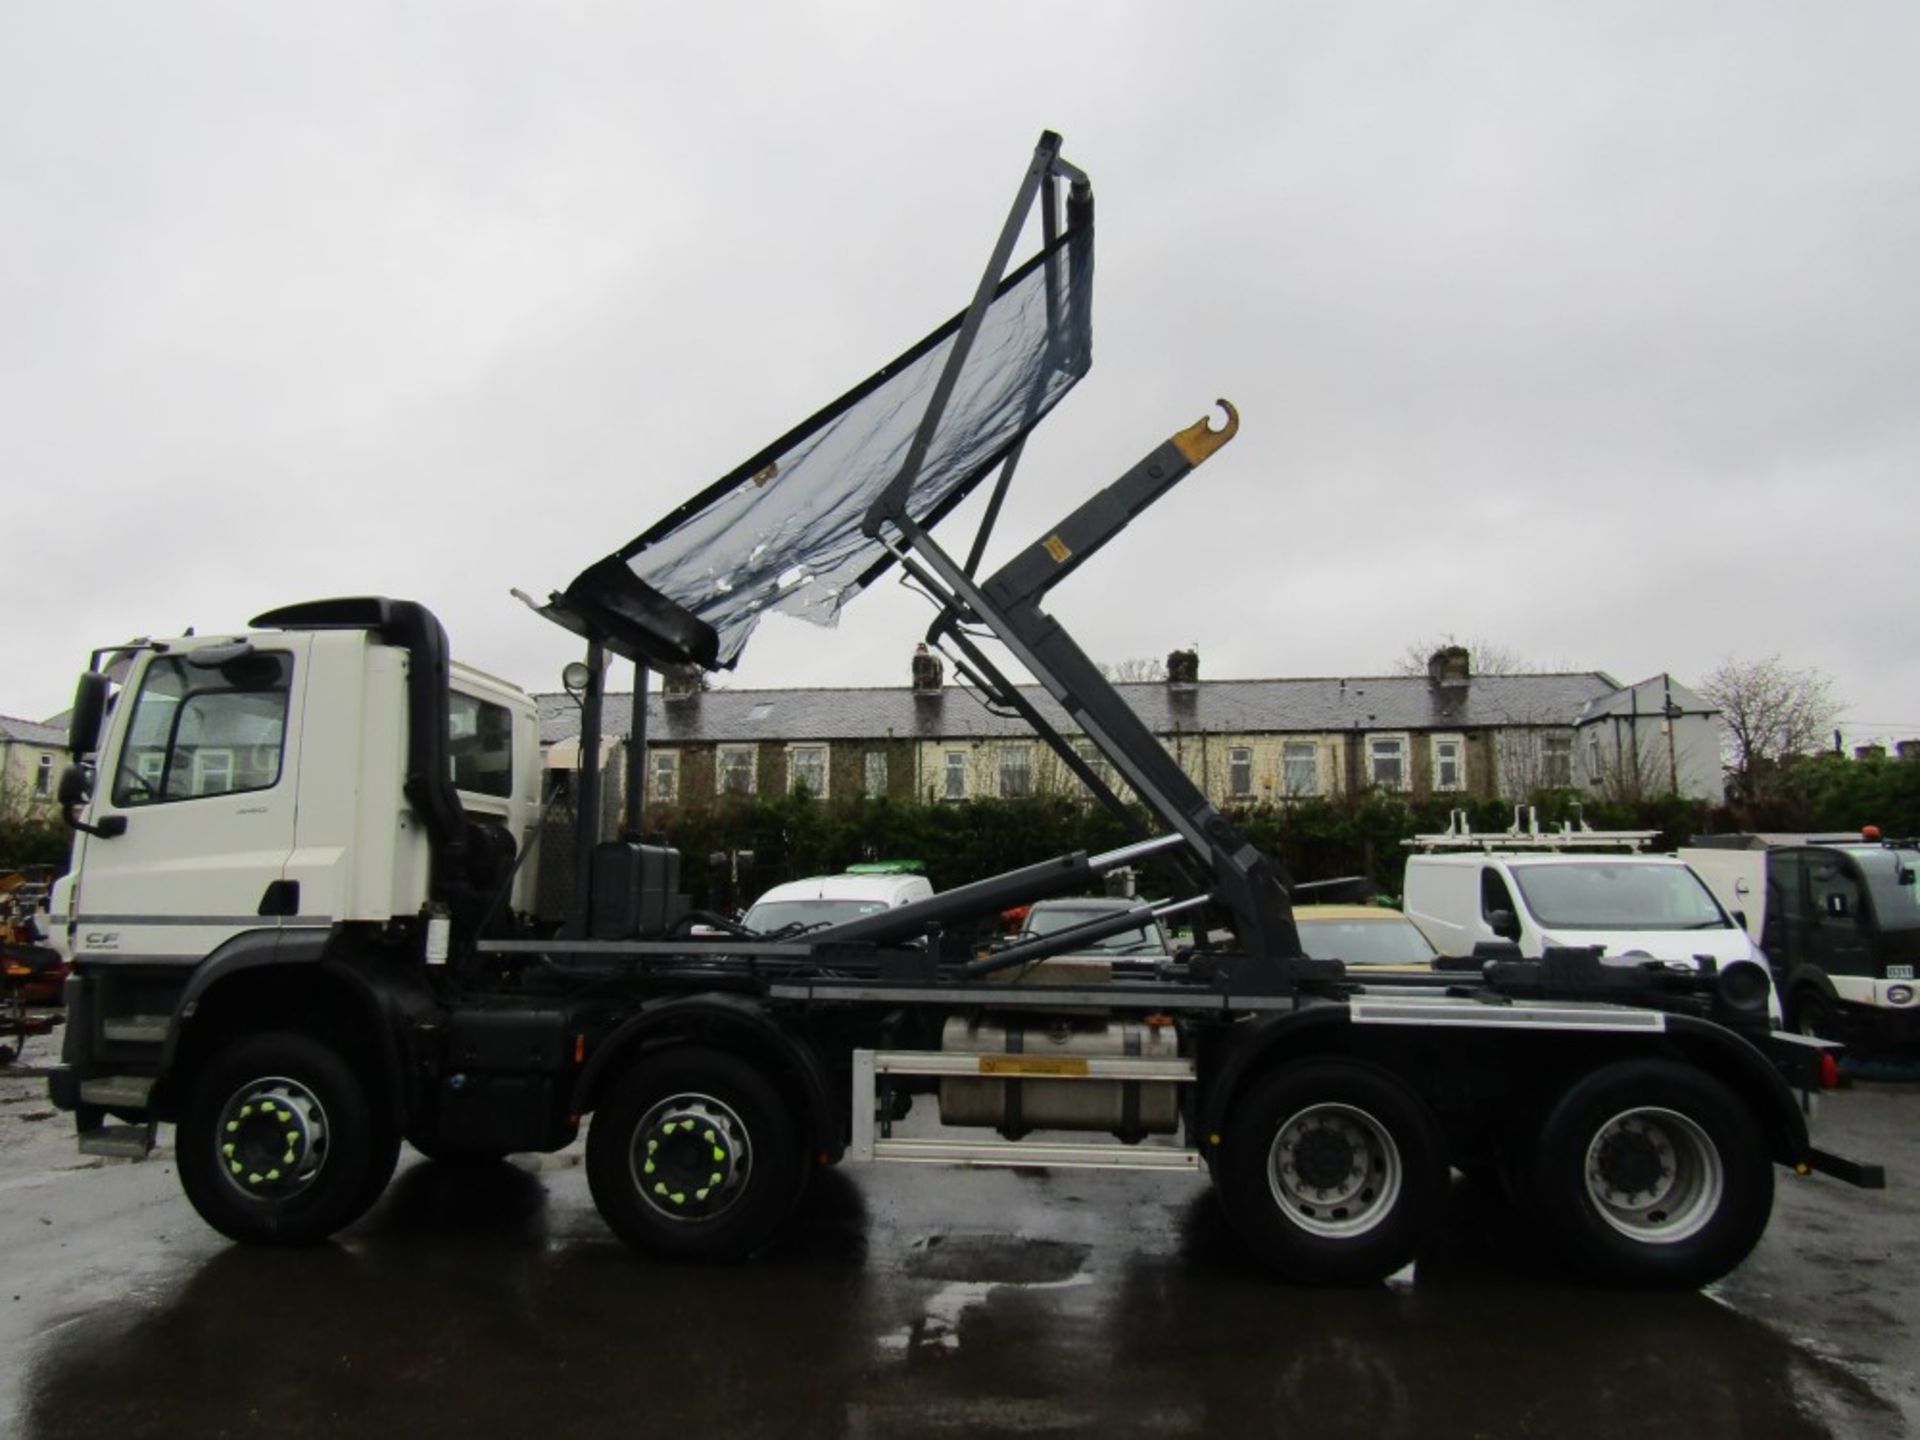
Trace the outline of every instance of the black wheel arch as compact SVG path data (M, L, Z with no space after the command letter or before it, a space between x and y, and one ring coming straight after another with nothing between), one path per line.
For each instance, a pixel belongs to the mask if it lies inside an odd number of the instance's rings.
M1669 1015L1667 1035L1687 1060L1724 1082L1748 1106L1767 1141L1773 1160L1794 1167L1806 1162L1812 1146L1806 1119L1781 1071L1751 1041L1717 1024L1691 1016Z
M1223 1031L1207 1032L1197 1072L1196 1118L1199 1137L1209 1146L1223 1130L1234 1097L1272 1064L1330 1050L1345 1050L1341 1040L1353 1033L1344 1005L1311 1006L1284 1014L1263 1017Z
M836 1159L844 1152L843 1124L837 1119L832 1086L815 1046L783 1025L764 1006L748 998L721 992L667 998L649 1003L610 1032L593 1050L575 1084L572 1112L577 1115L593 1110L606 1086L640 1056L668 1045L694 1043L765 1065L798 1083L791 1105L796 1123L804 1127L810 1149Z
M163 1048L153 1104L160 1118L173 1119L196 1066L238 1033L287 1028L334 1044L364 1068L371 1092L396 1126L404 1126L409 1105L403 1042L409 1006L394 987L378 984L344 954L329 931L263 930L242 933L225 943L197 968L179 998Z

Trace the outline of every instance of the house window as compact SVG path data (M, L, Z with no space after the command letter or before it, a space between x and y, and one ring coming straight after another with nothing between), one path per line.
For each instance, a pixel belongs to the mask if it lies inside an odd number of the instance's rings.
M1569 735L1542 737L1542 784L1546 787L1566 787L1572 785L1572 763L1573 741Z
M1251 797L1253 786L1253 765L1251 748L1243 746L1229 747L1228 758L1229 796L1235 798Z
M203 748L195 751L192 758L191 794L198 796L229 793L234 789L234 752L230 749Z
M1114 786L1116 778L1112 765L1104 753L1089 740L1082 740L1073 741L1073 747L1076 754L1088 767L1101 782L1110 788Z
M1433 754L1433 786L1436 791L1458 791L1465 788L1464 738L1456 735L1435 735L1432 740Z
M807 795L816 798L825 798L827 791L827 749L822 744L789 747L789 788L794 791L804 790Z
M1009 745L1001 748L999 755L999 793L1004 798L1019 798L1032 795L1032 747L1025 745Z
M1317 794L1319 789L1317 768L1318 746L1314 741L1287 741L1283 747L1283 781L1286 794L1290 796L1309 796Z
M653 795L654 799L662 803L671 804L677 800L679 760L678 752L671 750L656 750L651 752L651 768Z
M888 789L888 757L884 750L868 750L864 756L864 792L871 797L884 796Z
M1372 784L1382 789L1399 790L1406 788L1406 740L1404 736L1381 737L1371 737L1368 743L1369 780Z
M719 793L735 795L753 795L756 789L755 749L751 746L724 746L719 749L717 772L717 786Z
M50 794L52 788L51 781L53 765L53 757L49 754L42 754L39 758L35 781L35 793L42 796Z
M967 792L967 755L965 751L950 750L945 752L943 798L951 800L965 799Z
M1588 778L1590 785L1599 786L1603 781L1601 733L1597 727L1589 732L1588 757Z

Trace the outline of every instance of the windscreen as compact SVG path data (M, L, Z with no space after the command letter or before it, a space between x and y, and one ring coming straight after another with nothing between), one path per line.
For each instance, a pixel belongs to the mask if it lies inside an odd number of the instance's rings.
M1574 865L1516 865L1512 869L1526 903L1542 925L1560 929L1645 930L1724 929L1732 925L1699 879L1685 865L1657 865L1599 861Z
M963 316L957 316L855 389L746 462L616 553L636 578L711 627L718 639L717 666L732 667L762 614L775 610L825 625L891 561L881 545L861 532L866 513L900 471L958 336ZM1076 226L1001 282L986 312L904 506L908 516L925 527L948 513L1051 409L1090 367L1092 236L1090 222ZM597 585L590 570L573 583L592 597Z
M746 928L760 934L770 934L796 925L806 930L847 921L888 909L887 901L869 899L809 899L758 903L747 911L741 923Z
M1108 918L1116 912L1111 908L1077 908L1046 906L1035 906L1028 914L1022 938L1036 938L1056 933L1087 922ZM1167 946L1157 925L1127 931L1088 942L1082 948L1084 953L1114 955L1167 954Z
M1377 919L1307 919L1296 915L1296 924L1303 952L1314 959L1339 959L1351 965L1430 965L1436 953L1421 931L1410 921Z

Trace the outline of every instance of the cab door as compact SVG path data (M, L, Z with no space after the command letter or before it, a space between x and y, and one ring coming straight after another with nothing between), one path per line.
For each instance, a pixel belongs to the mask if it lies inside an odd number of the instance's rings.
M293 842L300 729L298 699L311 636L276 635L266 644L216 640L149 653L130 678L98 761L88 819L94 827L118 833L88 835L77 857L70 953L77 963L195 963L241 930L272 928L297 910L281 887Z

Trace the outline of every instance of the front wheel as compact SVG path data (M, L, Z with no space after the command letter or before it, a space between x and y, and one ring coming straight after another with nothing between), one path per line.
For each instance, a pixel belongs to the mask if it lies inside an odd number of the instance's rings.
M1287 1280L1316 1284L1369 1284L1383 1280L1415 1259L1439 1222L1448 1172L1438 1126L1425 1103L1390 1071L1340 1058L1286 1064L1257 1083L1235 1106L1214 1171L1224 1204L1239 1233L1261 1261Z
M214 1228L236 1240L284 1245L314 1243L355 1222L380 1196L397 1160L399 1134L378 1114L360 1074L337 1051L310 1036L285 1031L238 1039L212 1058L191 1088L177 1133L177 1161L182 1187L196 1210Z
M593 1116L587 1139L587 1177L597 1207L617 1234L635 1247L664 1258L734 1261L761 1247L794 1206L801 1188L801 1152L795 1124L780 1096L765 1075L737 1056L690 1046L670 1049L645 1057L614 1083Z
M1549 1236L1573 1267L1604 1283L1641 1288L1693 1288L1718 1279L1740 1263L1760 1239L1771 1213L1774 1175L1766 1144L1750 1112L1726 1086L1710 1075L1669 1060L1636 1060L1607 1065L1579 1081L1548 1114L1534 1151L1530 1188Z

